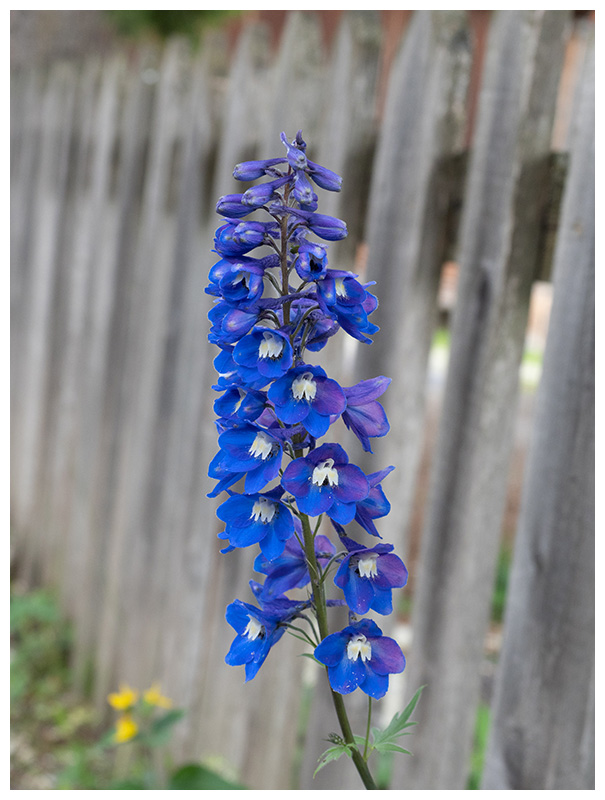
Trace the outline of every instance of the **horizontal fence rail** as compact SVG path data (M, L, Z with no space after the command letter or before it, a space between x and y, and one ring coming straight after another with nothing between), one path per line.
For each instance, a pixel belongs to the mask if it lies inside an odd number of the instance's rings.
M438 322L438 292L444 261L459 263L458 295L451 328L451 357L430 471L412 605L408 668L375 713L385 719L425 683L411 757L394 762L391 788L466 789L510 465L531 285L553 272L554 306L524 488L500 668L497 675L483 788L590 788L594 787L594 47L590 32L561 11L501 11L492 13L474 118L469 117L471 90L481 53L465 12L413 12L391 66L384 105L378 100L386 50L379 12L344 13L328 51L314 13L290 12L275 53L262 24L245 26L230 58L221 32L211 31L195 55L180 40L120 57L13 73L11 97L11 443L13 560L24 583L54 586L75 629L74 668L79 688L91 685L99 707L120 680L142 688L157 680L188 716L176 729L175 758L222 758L251 789L361 788L349 765L337 762L310 778L335 722L314 665L301 658L297 641L285 636L251 684L223 661L232 637L223 612L234 597L249 598L252 556L247 550L221 555L207 466L215 453L213 348L206 343L210 298L205 293L219 196L238 190L231 173L236 162L280 153L279 133L303 130L311 157L343 175L343 192L327 197L320 210L347 220L350 237L330 250L332 265L377 282L379 332L372 347L331 340L321 364L344 385L380 374L394 378L384 401L392 431L368 457L342 432L342 441L367 472L397 466L385 489L393 506L380 531L407 558L426 441L428 356ZM571 36L585 66L576 70L571 131L566 154L550 151ZM359 699L351 695L351 718L357 731L365 724ZM560 737L564 719L574 726L572 747Z

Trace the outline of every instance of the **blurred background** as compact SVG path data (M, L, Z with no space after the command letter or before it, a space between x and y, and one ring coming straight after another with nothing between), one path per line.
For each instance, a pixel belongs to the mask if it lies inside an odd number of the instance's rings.
M194 759L253 789L361 788L353 769L339 760L311 778L328 734L336 728L321 673L302 657L297 641L283 639L251 684L223 661L233 636L223 611L235 596L250 603L253 552L221 554L207 465L215 453L213 348L206 343L210 298L205 293L219 196L243 189L230 174L238 161L282 155L280 133L302 130L312 159L344 176L341 194L321 197L319 210L346 220L350 236L330 248L330 264L376 282L378 334L370 347L337 336L320 356L321 365L344 385L381 374L394 378L384 400L392 430L367 456L341 431L352 460L371 473L392 463L397 469L383 485L393 507L379 529L408 565L411 581L398 595L393 620L377 620L403 647L409 664L375 712L385 722L425 683L410 756L376 764L383 788L594 789L594 12L230 11L11 11L11 610L12 788L105 788L115 772L114 754L100 756L89 747L112 722L105 696L122 682L143 689L155 681L186 715L175 727L169 753L175 764ZM364 703L353 695L350 704L356 730L364 728Z

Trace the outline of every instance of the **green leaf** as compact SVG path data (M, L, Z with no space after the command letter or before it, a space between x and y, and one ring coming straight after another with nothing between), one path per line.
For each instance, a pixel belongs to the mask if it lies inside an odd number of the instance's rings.
M219 775L199 764L191 763L181 767L171 776L168 788L172 790L237 790L244 789L245 787L226 780Z
M416 723L408 721L416 706L420 697L421 693L425 686L421 686L417 691L411 701L409 702L404 711L395 715L387 727L382 731L372 728L373 740L373 745L376 749L379 743L391 741L402 735L405 728L410 727Z
M324 665L316 659L314 655L310 653L302 653L298 655L302 656L300 657L305 657L310 659L320 666L323 667Z
M389 741L390 742L382 742L378 744L374 745L374 750L375 749L379 752L388 752L392 751L399 752L412 755L411 752Z
M351 750L350 746L346 744L342 744L329 748L323 753L318 762L318 765L313 775L314 778L318 771L324 767L328 763L339 759L344 753L350 757L351 757Z
M148 745L153 747L165 744L169 741L172 732L172 728L184 715L184 710L180 709L174 709L170 711L154 720L149 731L144 734L140 734L139 738Z

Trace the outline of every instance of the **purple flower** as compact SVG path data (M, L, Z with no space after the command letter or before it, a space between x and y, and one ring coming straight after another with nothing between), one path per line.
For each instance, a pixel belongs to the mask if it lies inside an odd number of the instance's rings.
M218 417L228 419L235 418L252 422L258 418L265 408L266 396L263 392L252 390L248 390L235 386L229 386L222 396L218 398L214 403L214 410Z
M246 472L245 492L250 493L258 492L278 475L281 464L282 451L280 442L269 431L244 422L240 427L230 428L220 435L218 441L220 450L210 465L210 477L226 477L231 473L237 476L231 483Z
M264 556L270 560L278 558L283 552L285 544L294 532L294 524L291 512L280 500L283 490L279 487L270 492L244 495L234 494L221 504L217 510L217 515L226 525L225 531L219 534L219 538L228 540L231 547L243 548L258 543Z
M251 329L258 320L258 313L252 310L250 311L236 308L223 301L215 301L215 304L209 312L208 317L212 324L208 338L211 343L221 346L235 343Z
M286 627L278 627L276 620L272 619L260 609L237 599L227 606L226 615L227 622L234 628L237 634L225 658L226 663L230 665L245 665L245 673L246 681L253 679L264 662L271 648L281 637L286 631Z
M243 162L236 165L233 172L233 177L238 180L245 181L250 181L255 180L270 172L273 167L278 164L283 163L286 159L282 157L269 159Z
M268 392L268 398L274 405L277 418L288 424L302 422L306 430L315 438L323 437L330 425L330 417L334 415L338 416L344 411L346 404L344 392L336 381L327 378L324 370L320 367L303 364L289 370L286 374L271 385Z
M259 555L255 561L254 566L255 570L267 576L260 597L267 600L280 595L291 589L303 587L310 582L310 578L305 555L297 538L293 536L287 541L283 552L278 559L269 560L264 553ZM319 534L315 539L315 553L319 563L323 568L335 552L335 547L328 537ZM294 524L302 539L302 530L299 521L294 517Z
M240 256L261 245L265 242L265 237L269 234L278 232L276 226L272 223L265 223L250 221L238 222L227 222L216 230L214 242L216 251L223 256L232 257Z
M310 452L306 457L297 458L288 465L282 477L282 486L295 497L300 511L315 517L325 512L333 519L343 525L352 521L356 512L356 503L366 498L369 492L369 483L367 478L359 467L348 463L348 456L342 447L336 444L325 444Z
M240 339L233 350L233 359L238 366L238 371L243 381L254 388L261 388L269 382L285 374L292 365L293 353L288 337L279 330L263 327L256 327L250 334Z
M302 170L306 168L307 164L307 160L305 154L306 144L302 138L302 132L299 131L296 138L290 144L284 132L282 132L280 139L287 149L287 160L291 167L296 170Z
M217 213L229 218L241 218L252 212L251 211L250 207L242 203L242 193L238 194L231 194L220 197L217 203L216 208Z
M308 161L308 168L310 176L316 184L325 190L339 192L342 186L342 178L334 172L309 160Z
M326 247L317 243L301 240L295 265L296 272L304 281L314 281L323 278L327 271L327 258Z
M343 389L347 400L347 407L343 415L343 422L359 439L365 451L372 452L369 437L381 437L387 434L390 428L383 406L375 399L383 394L391 382L390 378L378 377L373 379L362 381L351 387Z
M328 668L328 677L332 689L341 694L348 694L359 688L368 695L376 699L382 698L388 690L388 675L402 672L405 667L405 657L396 641L383 635L381 630L372 620L364 619L346 627L341 631L327 636L314 651L315 658Z
M355 519L367 532L376 537L381 538L372 520L386 516L390 512L391 506L382 488L379 484L395 468L391 466L390 467L367 476L370 486L370 490L367 498L357 504L357 508Z
M298 170L295 174L295 180L292 194L303 210L310 211L315 211L318 204L318 197L314 192L310 182L304 171Z
M284 176L252 187L244 192L240 201L247 206L249 212L264 205L273 199L276 195L276 190L291 180L290 176Z
M334 583L343 590L347 604L355 614L365 614L371 609L386 616L392 612L392 589L405 586L408 575L406 567L398 556L392 553L393 545L379 543L371 549L344 537L340 537L350 551L340 564L339 568L334 578Z

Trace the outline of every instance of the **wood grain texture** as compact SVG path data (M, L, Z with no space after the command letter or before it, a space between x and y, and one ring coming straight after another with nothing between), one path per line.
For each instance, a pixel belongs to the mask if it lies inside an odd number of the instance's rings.
M595 212L594 41L580 87L580 101L570 153L570 162L554 262L554 299L536 415L535 429L524 488L505 623L504 643L498 674L491 735L482 788L594 790L594 777L595 473L594 450L595 398L594 365L595 348L594 239Z
M465 789L480 686L479 677L500 535L518 387L518 374L526 328L529 294L535 270L539 199L548 155L567 15L555 12L498 12L492 23L478 113L478 126L470 162L461 239L459 292L453 323L451 354L441 423L434 459L413 616L414 639L408 678L412 687L427 684L418 715L419 722L414 759L398 766L396 786Z

